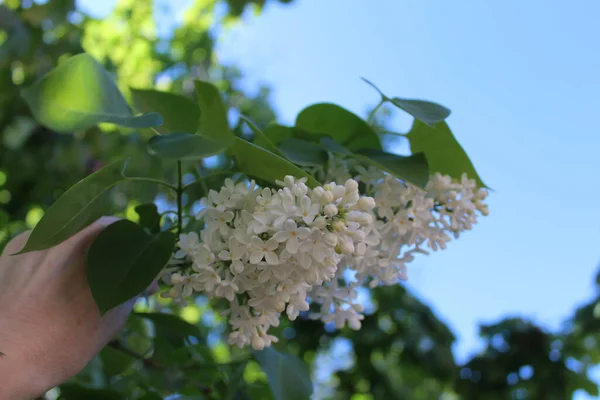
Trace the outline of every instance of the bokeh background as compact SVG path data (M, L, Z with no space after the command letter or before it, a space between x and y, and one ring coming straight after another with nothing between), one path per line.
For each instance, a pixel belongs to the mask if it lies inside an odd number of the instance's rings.
M14 234L34 225L54 198L71 184L118 154L142 152L137 134L95 130L75 136L57 135L34 123L18 92L68 56L83 51L90 52L114 72L120 87L149 87L189 94L193 77L215 81L227 94L228 102L263 126L274 120L291 124L300 110L313 102L332 101L364 116L380 99L359 77L367 78L391 95L437 101L453 110L448 122L492 192L489 200L491 215L444 251L417 259L410 267L407 285L362 293L370 313L361 332L327 330L307 320L288 326L291 346L312 365L319 398L486 399L582 399L598 397L600 318L596 272L600 254L600 177L598 116L600 84L599 2L521 1L494 2L422 0L170 0L56 0L52 1L3 1L0 17L0 248ZM378 122L393 132L407 131L412 121L405 115L384 109ZM190 319L216 328L205 307L185 311ZM134 203L160 195L149 190L142 195L129 193L122 201L126 214ZM395 136L385 136L389 148L403 155L409 146ZM162 169L156 164L139 166L147 171Z

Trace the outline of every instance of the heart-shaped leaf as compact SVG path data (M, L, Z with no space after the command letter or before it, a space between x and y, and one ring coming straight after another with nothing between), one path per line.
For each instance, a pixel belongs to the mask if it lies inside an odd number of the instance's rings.
M190 99L184 96L172 93L153 90L139 89L131 89L134 104L138 110L145 113L150 112L157 112L161 114L164 120L163 125L157 128L160 133L182 132L193 133L197 131L200 123L200 110L197 104Z
M462 174L466 173L469 178L476 180L478 187L486 187L476 171L467 154L452 133L448 126L445 122L438 123L431 127L422 122L415 120L411 130L407 135L412 153L419 152L424 153L429 165L429 171L431 175L437 172L449 175L453 178L457 179L461 179Z
M289 161L263 148L249 142L241 138L236 137L234 146L232 148L233 155L240 170L249 176L264 180L273 183L277 180L281 180L287 175L291 175L297 178L307 177L307 185L313 187L318 186L319 182L313 177L303 170Z
M193 134L182 132L177 132L164 135L157 135L150 138L148 142L148 148L151 154L167 159L182 160L197 160L217 154L228 148L232 143L233 137L225 136L218 139L200 134Z
M43 125L58 132L69 132L86 129L101 123L106 122L132 128L139 128L152 127L162 124L162 117L156 112L135 116L109 73L96 61L88 54L83 53L70 58L48 73L32 86L22 91L22 95L29 106L36 120Z
M328 159L326 151L321 147L315 143L300 139L294 138L289 138L282 140L279 144L279 151L289 160L298 165L305 166L320 166L326 163Z
M355 155L360 160L366 163L374 166L420 188L424 188L428 181L429 177L429 173L427 160L423 154L419 153L408 156L402 156L381 151L375 150L365 150Z
M319 103L310 106L302 110L297 117L296 122L296 127L325 136L329 136L336 140L340 144L347 146L349 150L355 151L368 148L381 149L380 139L374 130L361 118L353 113L337 105L328 103Z
M19 253L41 250L55 246L66 240L93 222L110 211L111 203L108 197L109 190L119 183L128 179L123 175L127 160L121 160L108 165L83 179L67 190L53 205L49 207L31 233L25 246Z
M87 278L94 298L99 308L101 314L133 298L141 293L149 286L171 258L176 239L175 235L170 232L162 232L154 236L149 234L141 227L133 222L126 220L119 220L105 228L94 241L88 252L86 266Z
M270 387L275 400L302 400L309 399L313 391L313 387L308 368L305 363L296 357L289 354L281 353L270 347L268 347L263 350L254 352L254 356L267 376Z
M439 104L423 100L409 99L404 99L397 97L395 97L390 100L394 105L403 110L415 118L431 126L435 123L443 121L450 115L451 111L447 108Z
M387 97L375 84L364 78L360 78L371 86L381 95L382 101L386 102L388 101L417 119L431 126L436 123L443 121L450 115L451 111L447 108L439 104L430 101L411 99L405 99L397 97L391 98Z

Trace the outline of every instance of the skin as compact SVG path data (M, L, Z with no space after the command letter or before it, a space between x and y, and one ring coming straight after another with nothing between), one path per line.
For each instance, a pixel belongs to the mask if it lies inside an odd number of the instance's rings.
M7 400L32 399L80 372L85 366L123 327L133 307L134 299L110 311L101 318L86 279L85 266L86 253L95 237L108 225L118 219L110 217L103 217L63 243L51 249L12 256L22 248L29 236L29 232L19 235L8 244L0 258L0 352L5 354L0 356L0 399Z

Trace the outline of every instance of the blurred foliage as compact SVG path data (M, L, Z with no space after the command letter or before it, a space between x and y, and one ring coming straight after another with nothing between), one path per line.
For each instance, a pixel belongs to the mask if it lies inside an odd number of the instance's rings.
M235 67L220 65L214 51L216 28L233 22L249 7L259 10L267 0L194 0L182 20L168 35L158 35L155 16L158 7L169 14L169 3L146 0L120 0L109 16L99 21L77 10L74 0L42 2L6 0L0 7L0 248L16 234L35 225L44 211L68 187L91 172L125 154L132 158L132 173L153 177L174 176L173 165L148 157L142 145L149 132L119 130L109 124L65 136L36 124L19 92L72 55L87 51L113 72L121 89L130 96L130 87L141 89L153 87L192 96L194 78L211 79L226 93L227 101L262 127L276 119L268 100L268 87L249 95L239 88L243 76ZM600 289L596 298L575 311L562 330L554 333L528 320L513 318L480 327L483 348L459 365L451 352L456 337L432 310L402 286L378 288L367 294L371 303L361 331L337 331L305 317L279 327L276 334L287 339L277 346L310 362L320 397L335 399L445 399L531 399L548 400L571 399L578 389L598 397L598 386L589 377L589 371L600 362ZM160 399L175 392L187 399L271 399L266 377L255 361L248 361L246 352L230 350L220 339L225 327L221 318L203 298L183 308L158 299L139 302L137 312L170 311L188 321L140 313L133 316L122 333L76 378L48 394L48 398L71 399ZM152 186L136 185L136 189L118 192L114 200L128 218L146 218L137 206L154 200L158 194L166 201L172 200ZM206 166L186 162L186 173L201 174ZM341 342L345 363L336 363L335 349ZM224 176L204 180L209 187L218 184ZM192 198L200 197L206 188L190 190ZM235 129L250 134L249 128L240 121Z

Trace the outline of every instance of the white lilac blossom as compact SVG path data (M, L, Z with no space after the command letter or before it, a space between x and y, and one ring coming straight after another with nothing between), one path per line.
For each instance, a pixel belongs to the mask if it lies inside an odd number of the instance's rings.
M219 192L212 190L202 201L204 207L198 216L205 221L203 231L181 234L173 266L189 260L190 268L168 267L163 278L173 287L162 295L180 301L194 293L201 293L211 298L223 298L229 302L229 308L222 313L228 316L232 329L228 343L260 349L278 340L268 333L269 328L278 326L281 313L285 312L292 321L312 303L320 306L310 316L341 328L347 325L353 329L359 329L363 318L361 305L357 303L357 289L362 286L391 285L406 279L406 264L412 261L415 254L446 248L446 243L477 222L477 213L488 215L487 206L483 203L487 193L464 175L459 183L441 174L432 175L424 191L374 168L353 167L354 175L343 161L324 170L314 171L322 180L334 182L312 189L305 184L306 180L286 176L278 189L256 187L255 182L234 184L229 178ZM359 183L363 184L365 193L373 197L359 195Z
M332 183L312 189L305 184L306 180L286 176L279 189L259 188L253 182L235 184L229 178L219 192L212 191L202 201L205 207L198 216L206 223L199 235L194 232L181 235L173 264L178 264L177 259L189 259L191 266L187 271L169 268L165 275L172 287L164 296L180 300L195 292L202 293L212 298L223 298L229 301L229 308L225 312L233 329L228 342L241 346L250 345L258 350L278 340L268 333L269 328L279 324L280 313L285 312L291 320L310 308L307 294L312 288L326 284L334 278L339 264L346 257L358 256L357 250L363 246L373 220L369 213L375 204L373 199L360 197L357 182L350 179L343 185ZM357 314L352 321L351 326L361 325Z

